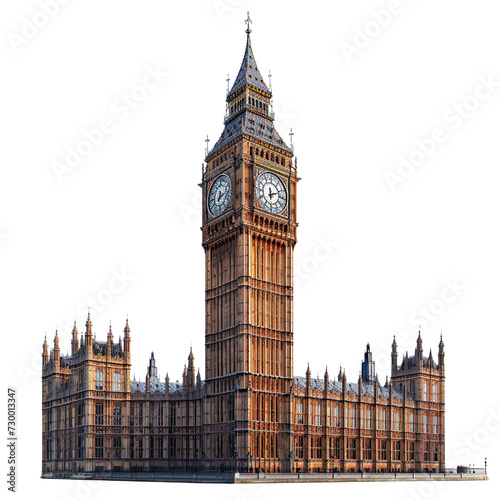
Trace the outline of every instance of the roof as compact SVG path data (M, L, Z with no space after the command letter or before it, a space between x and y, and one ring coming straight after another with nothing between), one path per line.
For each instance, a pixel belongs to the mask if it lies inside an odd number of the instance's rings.
M251 111L245 107L242 112L235 114L233 118L225 123L224 129L220 137L208 154L207 157L239 136L245 135L264 142L293 154L292 149L288 146L275 129L272 116L265 117ZM244 57L238 74L231 90L228 95L228 100L235 91L246 85L253 86L266 93L269 98L272 94L263 80L254 57L251 45L249 33L248 33Z
M270 95L272 94L264 81L261 75L256 62L251 45L250 35L248 32L247 37L247 41L244 55L240 69L231 90L228 95L230 95L241 87L247 84L254 86Z
M153 393L157 392L165 394L165 383L160 381L156 379L150 379L150 392ZM131 392L137 392L146 393L146 382L137 381L133 380L135 381L131 381ZM182 383L177 381L175 382L169 382L169 393L172 394L176 392L182 392Z
M208 156L235 138L243 134L265 142L292 153L292 151L274 128L273 122L262 117L246 109L244 112L237 115L234 119L227 123L220 137L210 152Z
M362 381L362 396L369 396L373 397L374 393L374 386L373 382ZM312 390L324 391L324 379L316 378L311 378L311 386ZM335 380L329 380L328 389L329 392L342 392L342 382ZM358 383L347 382L346 385L346 394L358 395ZM378 383L378 396L388 399L389 395L389 387L385 387ZM294 379L294 385L302 388L306 388L306 377L295 376ZM393 396L403 400L403 395L401 391L394 386L393 385L392 392Z

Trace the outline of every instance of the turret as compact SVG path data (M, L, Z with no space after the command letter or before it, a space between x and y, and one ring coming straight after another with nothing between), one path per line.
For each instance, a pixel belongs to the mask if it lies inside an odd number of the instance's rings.
M169 395L169 376L167 371L165 378L165 394L166 396Z
M188 387L187 386L187 369L186 365L184 365L183 374L183 388L182 386L183 392L187 391Z
M79 349L79 346L78 333L76 325L76 321L75 320L72 332L72 342L71 344L72 356L76 356L77 353Z
M397 372L398 364L397 343L394 335L392 346L392 351L391 358L392 364L391 362L392 375L393 375Z
M438 368L442 376L443 374L444 376L445 365L444 360L445 362L444 344L442 338L442 334L440 338L438 357Z
M434 367L434 363L432 353L432 349L429 350L428 363L428 367L433 369Z
M325 368L324 381L324 389L325 395L328 391L329 385L329 376L327 367Z
M417 341L417 346L415 352L415 358L417 362L419 368L421 369L423 364L423 351L422 340L420 331L419 329L419 333Z
M154 352L151 352L151 355L147 372L149 376L152 380L158 380L158 372L154 355Z
M192 348L190 348L190 352L188 356L187 378L187 384L190 388L194 387L195 381L195 371L194 360L194 356L192 352Z
M150 377L148 372L146 375L146 392L149 393L150 391Z
M362 377L363 381L373 381L375 378L375 364L373 360L372 353L370 349L370 344L367 344L366 351L364 355L364 360L362 364Z
M106 353L107 351L107 356L110 357L113 355L113 336L112 332L111 321L110 324L107 337L107 348Z
M44 341L43 345L42 360L43 365L45 365L47 364L49 360L48 345L46 335Z
M131 340L130 335L130 329L129 325L128 318L126 320L126 324L124 330L124 355L126 362L130 362L130 353L131 355L130 348L130 344Z
M55 333L54 344L54 364L56 368L56 369L60 367L60 351L58 335L57 329Z
M90 310L89 310L87 319L86 324L85 339L85 343L87 354L90 356L92 352L93 341L92 330L92 323L90 317Z
M311 373L309 365L309 363L308 362L306 373L306 388L307 394L309 394L311 390Z
M202 385L202 382L200 373L199 368L197 372L196 381L197 389L201 389Z

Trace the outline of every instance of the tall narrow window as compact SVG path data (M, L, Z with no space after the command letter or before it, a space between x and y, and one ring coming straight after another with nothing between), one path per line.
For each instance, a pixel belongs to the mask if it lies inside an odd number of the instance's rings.
M119 372L114 372L113 375L113 391L121 391L121 373Z
M427 401L427 384L428 383L424 382L422 388L423 386L422 393L422 399L425 401Z
M436 434L438 433L438 418L437 416L433 416L433 433Z
M95 410L95 425L102 425L104 424L103 411L103 403L96 403Z
M415 432L414 415L413 413L410 413L409 418L409 428L410 432Z
M96 373L95 386L96 390L103 390L103 370L99 369L95 371L97 372Z
M114 405L113 414L113 425L118 426L122 425L121 424L121 406L120 404L116 404Z

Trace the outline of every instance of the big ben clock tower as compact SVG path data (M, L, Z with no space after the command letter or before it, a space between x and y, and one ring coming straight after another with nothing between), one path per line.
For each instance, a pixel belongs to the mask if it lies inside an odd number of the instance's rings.
M205 285L206 315L205 348L206 358L206 403L204 453L212 468L228 466L254 470L288 471L292 457L291 426L291 394L293 378L293 252L296 241L296 167L293 163L293 153L275 129L271 102L272 94L259 72L250 41L250 21L248 17L246 47L240 70L231 89L228 93L224 129L219 139L206 157L202 183L203 195L203 243L206 259Z

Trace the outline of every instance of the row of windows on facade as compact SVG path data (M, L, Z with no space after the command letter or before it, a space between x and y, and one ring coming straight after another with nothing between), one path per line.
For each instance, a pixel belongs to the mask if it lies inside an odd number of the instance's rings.
M260 157L275 163L282 164L280 165L285 166L285 158L277 154L271 153L262 149L254 148L253 145L250 149L250 155L253 156L260 156ZM225 153L215 160L212 167L217 167L227 161L227 153Z
M267 113L269 108L269 107L266 103L252 97L248 97L248 105L250 105L262 110ZM241 99L230 107L230 110L231 114L235 112L239 111L243 109L244 101L245 100Z
M333 406L333 416L331 413L331 407L327 406L327 425L335 427L340 427L357 428L357 407L345 407L344 411L343 426L341 419L339 405ZM407 431L412 432L427 432L438 434L438 416L432 416L432 421L424 414L420 423L420 429L415 421L415 416L413 412L409 412L407 420ZM373 427L373 413L371 408L360 408L360 412L361 428L370 429ZM388 413L386 409L379 408L375 413L377 430L388 430L387 421ZM309 413L312 417L311 425L322 426L321 414L322 408L320 404L310 404L309 409ZM394 410L392 414L392 431L403 431L402 427L401 414L399 410ZM303 403L296 403L296 424L304 424L304 407Z
M294 440L294 459L301 459L306 458L306 443L309 438L310 458L314 459L351 460L374 460L387 461L389 458L394 461L416 461L416 445L415 441L404 442L399 440L393 441L392 451L387 440L377 440L362 438L345 438L345 449L342 438L334 437L316 437L296 436ZM105 436L94 436L94 449L86 453L86 438L80 435L77 439L76 458L122 458L122 438L118 436L110 438L111 447L105 447ZM148 438L137 437L130 439L130 458L164 458L166 437L149 437L149 450L145 454L144 441ZM66 449L59 442L52 440L46 440L46 460L70 458L72 454L72 440L68 439ZM274 456L276 445L276 435L265 436L259 434L254 441L254 449L256 456ZM439 443L426 441L422 443L421 462L439 461ZM177 438L173 437L169 439L168 458L179 458L180 444ZM56 443L57 453L54 453L54 443ZM328 450L323 449L328 444Z
M108 425L119 426L123 426L122 413L122 407L121 403L114 403L112 411L112 415L104 415L104 403L97 402L95 405L94 417L93 424L99 426ZM160 427L165 425L164 418L164 409L162 404L149 403L149 414L148 425L151 427ZM130 420L130 426L142 427L144 424L144 409L142 403L136 403L131 405ZM168 423L171 426L179 426L182 420L182 416L176 405L171 405ZM55 410L59 415L59 420L62 412L64 415L64 422L58 421L57 429L68 428L72 427L71 416L71 408L64 410ZM87 421L85 413L85 404L80 402L77 406L76 422L76 426L81 426L86 425ZM48 409L47 414L45 430L50 431L55 430L54 421L54 409ZM201 416L194 405L194 407L191 416L195 422ZM231 409L229 413L230 420L235 415Z
M416 457L415 441L393 441L393 447L389 454L389 445L387 440L377 440L378 447L373 439L359 438L345 438L345 458L351 460L378 460L385 461L389 459L396 461L406 460L407 461L415 461ZM343 441L342 438L330 437L310 437L310 457L314 459L330 459L337 460L344 459L344 450L342 445ZM432 461L437 462L439 458L439 447L438 443L430 442L422 442L421 460L425 462ZM295 458L305 458L305 444L308 437L302 436L298 436L294 438L294 454ZM324 445L328 444L327 456L324 456ZM358 453L358 444L361 445ZM327 444L324 440L328 440Z
M77 439L76 454L76 458L113 458L117 459L123 456L122 438L118 436L110 438L110 447L105 447L105 440L104 436L95 436L93 450L91 446L89 451L86 446L87 439L80 435ZM165 447L166 438L160 437L149 437L149 450L145 451L144 442L146 438L138 437L130 439L129 454L129 458L165 458L167 454ZM46 451L45 456L47 460L61 459L69 459L73 458L72 439L66 439L66 448L58 441L50 439L46 441ZM176 438L169 438L168 458L178 458L181 452L180 441ZM198 447L195 447L195 455L198 454Z
M104 374L103 370L99 369L96 370L95 385L95 390L104 390ZM113 383L112 387L113 387L112 391L121 391L121 373L117 371L113 372L113 377L112 381Z

